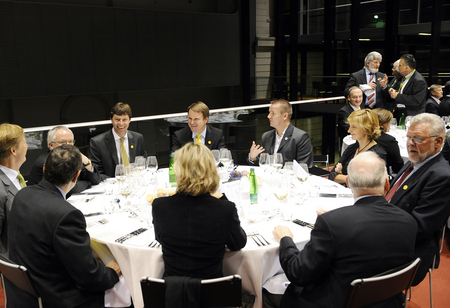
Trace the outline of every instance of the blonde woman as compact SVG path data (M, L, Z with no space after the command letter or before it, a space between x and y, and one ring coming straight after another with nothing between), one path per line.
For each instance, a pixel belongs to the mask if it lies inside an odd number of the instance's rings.
M360 153L368 151L372 151L378 154L381 158L385 159L386 153L381 146L378 145L375 139L379 137L381 134L378 117L371 109L362 109L361 110L357 110L351 113L347 120L350 126L348 132L356 142L348 147L344 152L339 161L330 173L329 179L341 184L345 184L347 177L347 167L351 159Z
M215 278L223 276L222 271L223 258L226 246L233 251L243 248L246 244L247 238L245 232L241 227L235 204L227 200L225 196L216 192L219 186L219 177L213 155L207 147L201 144L188 143L175 153L174 162L174 170L178 186L175 196L154 199L152 211L155 237L161 243L165 268L164 276L184 276L204 279Z
M403 166L404 165L404 161L400 154L400 151L397 140L392 136L386 133L390 131L391 121L393 118L393 114L388 110L380 108L377 108L372 110L378 115L381 132L381 135L375 141L385 150L386 154L386 163L388 170L391 175L398 173Z

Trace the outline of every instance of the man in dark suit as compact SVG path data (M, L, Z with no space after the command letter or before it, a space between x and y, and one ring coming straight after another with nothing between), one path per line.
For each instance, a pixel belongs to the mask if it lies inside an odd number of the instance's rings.
M97 167L103 179L115 176L115 168L117 164L127 164L134 162L136 156L142 156L147 157L143 136L139 133L128 130L132 114L130 106L119 101L112 109L110 118L113 126L112 129L90 139L90 158L95 167Z
M384 91L388 91L391 98L395 100L398 108L405 106L407 115L412 116L425 112L425 105L428 87L425 79L420 73L416 71L416 61L413 55L409 54L405 54L401 56L399 66L399 72L404 76L400 85L399 91L392 88L385 88Z
M384 160L380 159L376 153L366 152L358 155L349 163L347 184L352 190L355 201L354 205L326 212L318 216L309 241L301 252L296 246L289 228L282 226L276 227L273 232L276 239L280 241L280 263L290 283L281 300L281 307L343 307L350 288L350 284L354 279L369 277L397 267L413 260L414 244L418 225L412 217L395 206L387 203L384 197L390 186ZM383 307L401 307L402 296L398 294L384 303Z
M34 185L39 183L43 177L43 166L48 153L55 148L64 144L74 145L75 142L73 132L65 126L57 126L50 130L47 135L47 139L49 151L44 152L37 158L32 167L28 180L28 185ZM101 176L96 167L93 166L90 159L81 153L83 166L78 180L76 184L69 194L78 193L83 191L91 187L91 185L98 185L101 181Z
M86 231L86 222L82 213L65 200L67 194L74 186L80 173L82 162L79 150L71 145L63 145L50 152L45 161L44 179L40 183L21 190L15 197L8 224L10 255L12 261L26 267L35 286L42 299L43 307L61 308L66 307L104 307L105 290L112 288L119 281L120 269L116 262L112 261L106 266L92 256L92 252L89 235ZM5 290L9 307L37 307L37 300L30 295L22 291L6 280Z
M351 74L344 91L346 96L348 96L350 88L354 86L360 87L364 91L362 109L367 108L382 108L384 105L384 99L382 93L382 89L380 85L380 80L387 80L387 75L378 71L380 65L382 61L382 55L375 51L371 51L365 58L364 63L364 67L360 70Z
M450 201L447 190L450 186L450 167L448 161L444 159L441 150L444 142L445 128L443 121L436 115L425 113L412 117L407 134L407 146L410 162L406 163L393 180L391 189L386 197L388 201L412 215L416 220L419 227L415 247L415 257L420 257L422 261L413 283L415 286L423 280L432 264L435 254L438 266L439 262L439 240L442 228L450 213Z
M425 108L425 112L435 114L439 116L439 106L441 101L440 100L443 96L443 91L442 86L437 84L432 84L434 85L431 85L429 90L430 92L430 96L426 102Z
M201 143L208 147L210 150L217 149L226 148L226 146L222 130L207 125L209 118L209 107L201 101L199 101L192 104L188 107L188 124L189 126L179 130L174 133L172 143L171 153L173 153L187 143L192 142Z
M288 101L281 99L272 102L269 108L269 113L268 118L271 126L276 129L263 133L261 140L261 145L258 145L253 141L248 158L248 162L252 164L258 163L258 155L263 152L271 154L280 153L283 155L283 163L295 160L299 163L306 163L310 169L313 165L313 153L310 138L308 133L293 126L290 122L292 114L292 107Z
M8 241L7 224L9 220L9 216L12 208L12 204L15 196L22 187L26 186L23 176L20 174L19 170L22 164L26 161L27 145L23 129L17 125L4 123L0 125L0 210L0 254L7 256L8 254Z
M361 104L363 99L363 92L358 86L354 86L349 89L348 104L341 108L338 113L338 134L341 142L348 134L348 130L350 126L347 122L347 119L353 111L360 109Z

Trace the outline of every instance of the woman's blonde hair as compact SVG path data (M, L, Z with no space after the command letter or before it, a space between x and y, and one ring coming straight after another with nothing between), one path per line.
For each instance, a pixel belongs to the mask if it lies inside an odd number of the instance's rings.
M377 114L379 121L380 126L387 123L391 122L392 118L393 120L393 116L392 112L386 109L381 108L377 108L372 110Z
M174 163L173 167L178 185L177 192L193 196L214 192L218 189L220 181L214 157L210 150L205 146L201 144L195 144L191 142L185 145L175 152Z
M363 109L357 110L351 113L347 120L350 125L353 123L358 125L363 128L364 131L370 140L373 140L377 138L382 134L380 129L378 115L371 110L366 108L367 109Z

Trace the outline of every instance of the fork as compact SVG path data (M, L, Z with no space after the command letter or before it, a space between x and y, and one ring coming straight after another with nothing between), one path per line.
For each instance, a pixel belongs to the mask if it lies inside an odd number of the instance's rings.
M257 232L250 232L247 236L252 238L258 246L263 246L270 245L270 243L261 235Z
M106 224L110 221L108 220L104 218L105 219L102 219L98 221L92 221L87 224L87 227L92 227L99 224Z
M148 246L148 247L153 248L159 248L161 246L159 242L157 240L153 240Z

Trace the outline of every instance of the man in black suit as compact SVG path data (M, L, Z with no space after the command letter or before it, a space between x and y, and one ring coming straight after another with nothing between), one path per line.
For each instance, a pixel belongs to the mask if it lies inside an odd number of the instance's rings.
M28 180L28 185L36 185L43 179L43 166L48 153L55 148L64 144L74 145L75 142L73 132L65 126L56 126L48 132L47 137L48 146L49 150L43 153L37 158L32 167ZM78 180L76 184L69 194L78 193L83 191L91 187L91 185L98 185L101 181L101 176L96 167L93 166L90 159L81 153L82 159L82 164L83 166Z
M310 138L308 133L292 125L290 121L292 114L292 107L288 101L281 99L279 100L272 101L267 118L269 118L270 126L276 129L263 133L261 140L261 145L258 145L253 141L247 161L251 164L255 164L258 163L258 155L263 152L271 154L280 153L283 155L283 163L295 160L299 163L306 163L310 169L313 165L313 152Z
M208 147L210 150L217 149L226 148L226 146L222 130L213 127L207 124L209 117L209 108L205 103L198 101L188 106L188 124L189 126L179 130L174 133L172 143L171 153L173 153L187 143L192 142L201 143Z
M382 93L382 89L380 85L381 80L387 80L387 75L378 71L380 65L382 61L382 55L375 51L371 51L365 58L364 63L364 67L360 70L351 74L344 91L346 96L348 96L350 88L354 86L360 87L364 91L362 109L367 108L380 108L384 107L384 99Z
M119 281L120 269L116 262L112 261L106 266L92 256L92 252L89 235L86 230L86 222L82 213L65 200L67 194L74 186L81 171L82 159L79 151L75 146L65 144L51 151L45 161L44 179L38 184L24 188L15 197L8 225L10 254L11 261L26 267L35 286L42 299L43 307L61 308L66 307L104 307L104 301L105 291L111 288ZM22 291L6 280L5 290L9 307L37 307L37 299Z
M282 226L276 227L273 232L276 239L280 241L280 263L290 283L281 300L281 307L343 307L350 288L350 284L354 279L369 277L397 267L413 260L414 244L418 225L412 217L395 206L387 203L384 197L390 186L384 160L380 159L376 153L366 152L358 155L349 163L347 184L352 190L355 201L354 205L326 212L318 216L309 241L301 252L296 246L289 228ZM400 294L388 300L390 304L401 303L402 299ZM382 307L399 307L390 305Z
M415 247L415 257L420 257L422 260L412 285L416 285L423 280L432 264L434 256L436 255L436 264L439 265L439 240L442 228L450 213L450 201L447 190L450 186L450 167L448 161L444 159L441 150L443 145L445 133L445 126L443 122L437 115L425 113L412 117L407 134L407 146L410 162L406 163L393 180L391 189L386 197L388 201L412 215L416 220L419 227Z
M19 169L26 160L26 155L28 147L23 129L17 125L4 123L0 125L0 237L0 254L7 256L8 254L8 241L7 224L15 195L26 185L23 176L20 174Z
M110 117L113 127L112 129L90 139L90 158L92 162L98 169L103 179L115 176L115 169L117 164L127 164L134 162L136 156L142 156L147 157L144 141L142 134L128 130L132 115L130 105L119 102L112 108Z
M430 96L426 102L425 108L425 112L435 114L439 116L439 106L441 102L440 100L443 96L443 91L442 86L437 84L432 84L434 85L431 85L429 90L430 92Z
M348 130L350 126L347 122L347 119L352 112L359 109L363 99L363 92L358 86L354 86L349 89L348 104L341 108L338 113L338 134L341 142L348 134Z
M404 76L400 85L399 91L392 88L385 88L384 91L388 91L391 98L395 100L398 108L405 107L407 115L412 116L425 112L425 105L428 87L425 79L420 73L416 71L416 61L413 55L409 54L405 54L401 56L399 66L399 72Z

